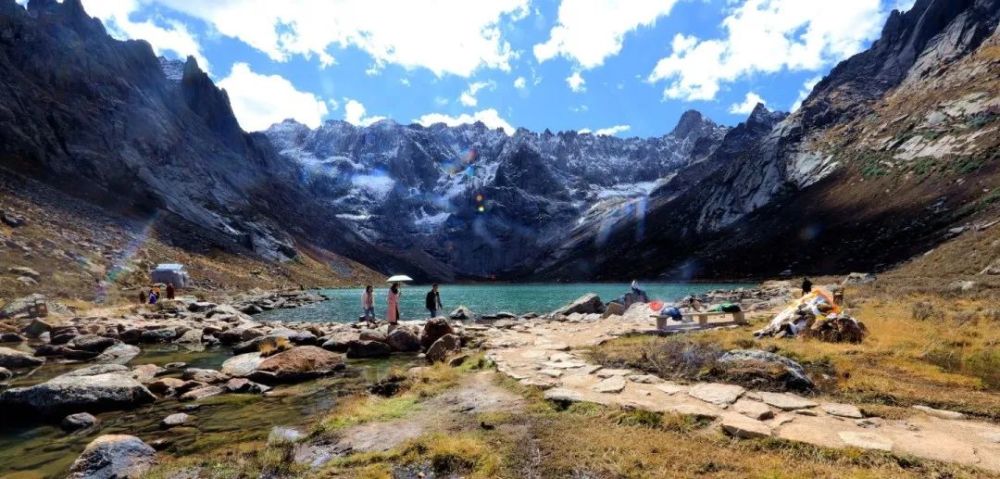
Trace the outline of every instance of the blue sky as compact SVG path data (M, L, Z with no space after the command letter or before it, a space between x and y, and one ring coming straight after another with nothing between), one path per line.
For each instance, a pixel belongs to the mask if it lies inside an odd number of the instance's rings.
M241 125L250 131L290 117L314 127L326 119L343 119L363 125L388 117L402 123L444 121L452 124L479 119L493 127L524 127L538 131L583 130L622 136L655 136L669 132L683 111L694 108L720 123L732 125L742 121L759 100L772 109L790 110L835 63L867 47L878 35L892 8L910 8L912 0L380 0L84 0L85 8L119 38L144 38L161 54L174 59L194 55L215 81L228 90Z

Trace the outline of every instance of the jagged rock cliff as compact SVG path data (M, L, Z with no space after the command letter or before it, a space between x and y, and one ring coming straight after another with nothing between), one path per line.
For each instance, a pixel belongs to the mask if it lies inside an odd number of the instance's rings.
M520 129L510 136L479 123L454 127L438 124L426 127L383 121L366 128L332 120L313 131L291 120L272 126L266 133L282 154L305 168L304 184L327 203L330 211L356 227L369 241L390 245L395 250L426 252L458 276L481 277L499 276L520 268L532 268L547 248L563 241L567 229L591 222L593 217L618 211L632 200L646 196L676 172L701 161L715 150L727 130L694 111L685 113L672 133L656 138L620 138L572 132L536 133Z
M879 40L868 50L844 61L817 85L798 111L786 118L770 117L758 129L749 126L765 112L760 106L741 128L757 131L733 150L721 146L705 163L718 166L691 187L653 198L645 216L618 225L612 233L592 233L557 251L541 275L564 278L584 273L599 278L638 276L764 276L782 272L833 273L854 269L886 267L933 247L965 224L996 215L1000 137L1000 56L997 52L1000 0L920 0L907 13L892 13Z

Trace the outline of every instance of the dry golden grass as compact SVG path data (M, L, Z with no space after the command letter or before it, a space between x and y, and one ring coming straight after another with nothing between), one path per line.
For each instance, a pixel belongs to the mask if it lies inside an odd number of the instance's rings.
M872 410L892 415L892 408L923 404L959 411L1000 421L1000 324L992 311L1000 309L989 292L945 296L941 294L900 292L890 288L849 288L847 296L851 312L866 324L872 334L861 344L841 344L802 339L753 339L751 333L769 319L762 318L750 326L737 329L708 331L692 335L689 339L719 345L722 349L749 348L772 350L796 360L814 371L832 371L834 376L820 382L820 392L844 401L860 403ZM608 361L640 365L647 362L640 356L644 349L672 339L632 337L613 341L597 349L595 357ZM918 319L926 311L932 311L926 319Z
M621 420L622 412L610 410L602 414L578 414L569 412L529 417L532 431L536 434L542 461L539 465L540 477L596 477L665 478L705 477L722 478L831 478L988 477L973 469L934 463L896 458L884 453L863 452L858 450L835 450L771 439L750 441L730 439L713 428L696 430L685 429L677 430L650 424L645 420L632 425ZM669 425L674 421L666 420L662 423Z

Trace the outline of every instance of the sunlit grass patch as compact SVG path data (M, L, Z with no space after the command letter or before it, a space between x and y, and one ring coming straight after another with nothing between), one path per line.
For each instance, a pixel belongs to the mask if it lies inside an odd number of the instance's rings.
M151 479L168 479L178 477L221 478L269 477L303 477L308 470L306 466L298 464L294 461L294 443L282 443L268 444L256 442L246 442L220 449L203 456L189 456L180 458L162 457L159 464L142 476Z
M594 349L591 358L605 366L642 369L662 377L680 380L699 380L710 361L689 361L705 356L689 352L703 350L758 349L771 351L801 363L818 385L819 392L843 401L897 407L925 404L1000 420L1000 346L1000 330L991 319L998 303L988 295L956 296L933 293L908 293L888 286L884 289L848 289L851 313L864 322L871 332L862 344L829 343L801 338L791 339L753 338L751 333L770 318L758 318L748 327L700 332L673 338L635 336L616 339ZM686 362L675 361L682 356Z
M402 418L418 409L418 398L412 394L405 394L388 398L371 395L363 395L347 398L336 406L334 410L315 427L313 433L318 434L330 433L342 429L364 423L385 421Z

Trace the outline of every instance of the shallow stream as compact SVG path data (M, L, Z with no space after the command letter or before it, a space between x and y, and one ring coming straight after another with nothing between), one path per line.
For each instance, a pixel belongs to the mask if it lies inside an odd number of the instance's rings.
M193 417L189 425L165 430L160 427L160 420L195 402L181 402L175 399L164 399L138 409L97 414L100 424L91 430L73 434L64 433L57 424L50 424L12 427L0 424L0 477L7 479L43 479L64 477L71 464L90 441L102 434L134 434L148 443L161 440L166 444L158 448L170 454L184 455L230 443L264 439L274 426L293 426L304 425L329 410L340 397L359 391L372 382L384 377L393 366L407 367L416 362L415 356L395 356L387 360L348 361L348 369L335 376L294 385L277 386L273 397L249 394L225 394L198 401L199 407L193 411L185 411ZM163 365L172 362L185 362L190 367L217 368L232 354L228 348L216 348L199 352L166 346L159 348L148 348L129 365L150 364ZM19 378L14 386L24 386L41 382L59 374L90 364L53 364L41 367L29 376Z

